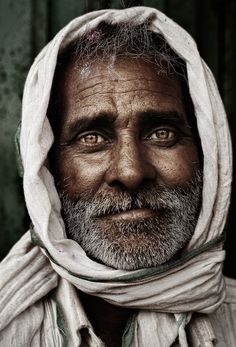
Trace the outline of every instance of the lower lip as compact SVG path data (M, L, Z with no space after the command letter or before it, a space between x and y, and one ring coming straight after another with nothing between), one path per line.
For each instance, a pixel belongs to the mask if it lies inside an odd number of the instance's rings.
M152 210L144 208L140 208L142 209L135 209L119 213L108 215L107 218L108 218L115 221L128 220L137 220L149 218L153 217L155 214L156 213Z

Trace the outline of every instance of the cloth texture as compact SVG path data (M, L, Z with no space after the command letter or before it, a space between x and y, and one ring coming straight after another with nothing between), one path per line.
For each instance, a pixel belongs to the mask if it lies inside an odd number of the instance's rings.
M0 346L63 346L66 340L69 346L80 346L81 341L73 323L66 325L65 331L58 329L58 308L62 304L66 286L70 297L77 297L71 292L74 287L86 293L100 297L112 304L139 310L131 325L133 332L130 340L128 331L123 344L138 347L153 346L168 347L177 343L182 347L188 346L186 326L194 337L200 321L206 328L203 342L198 346L214 346L214 338L207 322L207 315L217 311L225 299L225 282L222 273L222 265L225 255L222 245L223 239L223 230L228 210L231 186L232 158L231 143L225 111L212 73L200 57L195 43L188 33L158 10L145 7L136 7L122 10L103 10L86 14L75 19L62 29L48 45L39 54L31 68L24 89L20 148L24 171L23 184L27 208L34 227L33 236L39 246L31 247L30 237L27 233L2 263L0 269L0 295ZM186 63L190 93L193 102L204 158L203 202L200 214L193 237L182 253L181 259L155 268L132 271L117 270L91 260L76 242L66 238L65 227L60 213L61 205L52 176L48 167L48 152L53 142L53 134L46 115L58 52L85 32L95 28L102 21L121 24L127 21L138 24L147 20L150 24L150 29L162 35L169 45ZM14 335L14 328L22 331L22 342L9 344L7 339ZM87 344L93 346L102 346L102 342L94 336L92 341ZM53 289L57 291L58 300L46 299ZM70 314L76 316L75 306L68 303ZM85 325L92 335L92 328L87 322ZM192 318L193 312L199 313L198 318Z

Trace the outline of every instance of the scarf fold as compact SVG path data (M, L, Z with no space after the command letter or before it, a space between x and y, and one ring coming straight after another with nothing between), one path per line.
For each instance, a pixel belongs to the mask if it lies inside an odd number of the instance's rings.
M0 323L0 346L11 345L12 334L17 333L17 328L23 332L18 340L18 346L37 346L38 341L46 347L80 346L83 342L79 329L87 329L90 342L89 346L104 347L103 343L94 333L91 325L86 318L77 293L74 287L68 281L61 278L53 271L47 258L41 252L39 247L32 245L29 231L22 238L15 246L1 264L0 271L7 268L12 276L21 276L22 282L15 281L15 277L4 279L9 284L5 292L6 298L0 301L1 318ZM176 346L187 347L189 339L192 347L213 347L216 341L211 325L206 315L197 314L191 319L193 313L183 314L173 314L148 310L140 310L130 318L123 336L122 347L159 346L163 347ZM16 259L21 262L21 267L15 267ZM5 289L1 282L1 293ZM21 290L21 294L19 298L19 285ZM39 286L42 292L36 291ZM29 261L31 265L31 271L29 271ZM19 303L16 310L15 302ZM11 271L14 265L15 272Z
M24 92L20 147L24 171L24 190L27 207L44 255L40 254L39 247L31 250L38 260L33 265L24 248L22 260L22 271L30 276L20 277L17 272L10 276L19 278L18 289L27 287L28 298L14 313L7 303L4 318L8 322L18 317L19 313L41 298L56 285L57 274L80 290L102 298L115 305L139 309L139 313L133 323L133 338L129 345L142 347L151 346L170 346L177 341L181 347L187 346L186 327L193 327L193 336L197 329L191 321L191 313L209 314L215 311L221 304L225 295L222 267L224 256L221 240L229 203L232 164L231 153L231 142L225 112L213 76L199 55L195 42L184 30L158 10L144 7L136 7L122 10L104 10L90 13L75 19L59 32L55 37L42 51L36 59L28 75ZM116 270L91 260L77 243L66 238L64 223L60 214L61 204L55 187L53 178L47 166L47 154L53 142L53 134L46 115L58 52L85 32L94 28L102 21L121 24L127 21L139 24L147 20L151 30L161 34L170 46L186 63L190 93L194 106L204 158L204 176L202 209L192 238L178 262L155 269L130 271ZM212 337L209 332L202 343L195 346L211 346ZM21 293L14 292L11 297L22 301ZM43 261L47 257L51 263L50 271ZM1 292L6 293L8 278ZM34 291L36 284L33 279L41 285ZM43 319L48 319L46 310ZM19 261L17 255L12 262ZM69 338L71 333L68 328L67 333Z

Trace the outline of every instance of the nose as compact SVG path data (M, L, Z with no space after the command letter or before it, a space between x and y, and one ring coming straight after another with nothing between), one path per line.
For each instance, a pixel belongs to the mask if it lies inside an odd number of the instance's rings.
M154 166L149 161L146 154L142 149L140 145L135 141L126 139L126 141L122 141L118 144L114 150L111 161L110 166L106 173L106 182L109 186L125 188L128 190L133 190L137 189L140 185L147 181L155 180L156 176L156 170Z

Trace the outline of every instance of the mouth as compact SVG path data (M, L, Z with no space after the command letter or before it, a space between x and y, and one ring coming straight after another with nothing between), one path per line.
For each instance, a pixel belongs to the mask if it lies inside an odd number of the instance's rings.
M156 215L156 211L153 210L148 208L135 208L137 209L132 209L120 212L109 214L105 216L104 217L113 221L131 221L147 219L155 216Z

